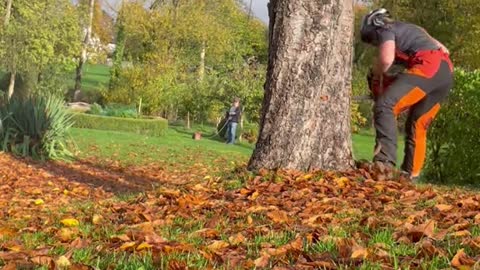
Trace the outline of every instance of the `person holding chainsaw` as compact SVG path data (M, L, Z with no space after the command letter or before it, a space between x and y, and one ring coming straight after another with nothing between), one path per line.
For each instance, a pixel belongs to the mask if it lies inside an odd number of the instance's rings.
M378 58L368 78L370 89L375 99L374 112L374 121L376 132L376 143L374 159L374 163L380 163L392 168L396 166L397 156L397 141L396 118L399 114L407 110L409 111L406 127L405 159L401 167L403 175L413 180L418 177L424 164L426 152L426 134L428 128L440 109L440 104L448 95L450 90L453 86L453 65L449 57L449 51L445 46L431 36L422 28L416 25L393 20L386 9L381 8L372 11L363 18L361 29L361 37L362 41L378 48ZM394 64L401 64L406 70L394 77L388 73Z

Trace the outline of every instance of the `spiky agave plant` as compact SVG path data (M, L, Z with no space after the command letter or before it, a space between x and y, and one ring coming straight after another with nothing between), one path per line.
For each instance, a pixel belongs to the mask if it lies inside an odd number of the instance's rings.
M0 130L0 135L1 149L18 155L27 156L31 156L38 159L60 159L71 155L67 148L68 136L68 130L72 126L73 122L72 118L64 107L62 100L54 97L30 97L26 99L13 99L7 102L0 110L0 118L2 121L2 126Z

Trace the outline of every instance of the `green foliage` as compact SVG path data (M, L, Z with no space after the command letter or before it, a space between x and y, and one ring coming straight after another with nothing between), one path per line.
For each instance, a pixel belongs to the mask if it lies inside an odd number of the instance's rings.
M87 113L95 115L100 115L113 117L126 118L138 118L138 114L136 108L131 106L122 105L114 104L108 105L103 108L99 105L95 103Z
M351 107L351 126L352 132L357 133L362 128L364 128L367 123L367 119L363 116L359 108L360 108L360 105L358 104L352 104Z
M7 151L19 155L43 159L55 159L67 157L71 154L67 149L68 135L68 131L72 124L71 116L67 113L62 100L53 97L45 98L41 97L32 97L25 99L12 99L0 108L0 118L2 125L0 129L0 144L2 151Z
M455 88L451 93L448 101L440 111L439 115L434 122L429 132L430 150L427 166L425 172L425 178L430 181L442 183L475 184L480 183L480 168L477 163L480 159L480 151L477 150L480 143L480 131L479 127L480 119L480 71L468 72L461 70L456 70Z
M121 131L130 132L152 136L162 136L166 131L168 127L168 122L164 119L138 119L126 118L112 117L88 114L83 114L73 114L74 123L74 127L81 128L104 130L117 131Z

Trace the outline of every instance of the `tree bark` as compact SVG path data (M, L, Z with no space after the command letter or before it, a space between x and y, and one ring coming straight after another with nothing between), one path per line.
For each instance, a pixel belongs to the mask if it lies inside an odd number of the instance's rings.
M249 163L249 170L284 168L301 170L324 169L344 170L353 166L350 127L350 101L354 13L352 0L270 0L269 7L270 19L269 60L260 127L260 135Z
M94 12L95 0L90 0L89 3L89 12L88 23L86 29L85 38L83 43L81 55L80 56L78 65L76 69L76 74L75 85L74 98L73 96L74 101L78 101L81 91L81 87L83 67L87 60L87 49L90 42L91 37L93 20Z

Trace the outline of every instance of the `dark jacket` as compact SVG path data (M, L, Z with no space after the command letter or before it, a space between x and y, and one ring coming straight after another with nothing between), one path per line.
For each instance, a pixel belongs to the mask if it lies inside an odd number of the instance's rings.
M226 112L226 116L227 120L228 120L235 123L239 123L241 120L241 108L240 106L236 108L233 107L233 106Z

